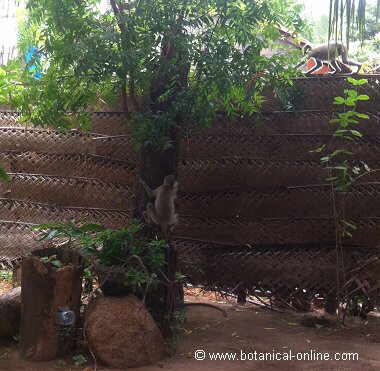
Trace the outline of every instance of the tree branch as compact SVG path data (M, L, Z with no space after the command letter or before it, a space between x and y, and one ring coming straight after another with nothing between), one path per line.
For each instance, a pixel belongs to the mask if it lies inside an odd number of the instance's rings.
M127 29L125 25L120 18L121 12L117 5L115 0L109 0L114 13L116 19L121 33L121 41L119 45L120 52L122 52L126 45L126 41ZM129 116L128 100L126 91L127 89L126 76L127 70L127 66L125 60L125 56L122 62L124 76L120 77L123 79L121 86L121 93L123 110L125 115Z
M129 93L133 107L136 112L138 112L140 111L140 107L136 97L135 84L135 80L133 75L131 75L129 83Z
M110 0L111 8L112 6L113 11L118 23L118 26L123 37L124 36L125 36L127 32L127 30L125 24L121 22L120 18L121 12L117 5L115 0Z

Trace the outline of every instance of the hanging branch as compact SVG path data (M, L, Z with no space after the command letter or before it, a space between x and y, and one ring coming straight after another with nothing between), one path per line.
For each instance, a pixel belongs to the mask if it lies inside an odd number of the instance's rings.
M129 116L128 100L127 91L128 91L131 102L135 111L139 111L140 108L136 97L135 88L135 79L133 73L130 74L129 79L129 89L127 86L127 73L128 69L130 69L124 56L122 63L123 65L123 72L126 76L123 76L122 91L123 111ZM117 21L118 25L121 35L121 41L120 50L125 49L123 50L128 50L128 34L130 31L126 25L122 20L122 14L125 8L124 6L117 4L115 0L109 0L114 14ZM135 10L138 10L139 2Z
M329 28L328 34L329 36L329 41L334 33L337 41L339 33L341 35L341 39L343 39L343 32L345 26L346 41L347 49L349 46L350 37L352 34L352 29L357 31L362 43L365 35L366 15L366 10L367 0L330 0L329 13ZM376 5L376 21L378 20L380 12L380 0L377 0Z
M349 25L351 24L351 4L352 6L351 0L346 0L346 24ZM349 50L350 36L350 31L351 29L348 25L346 28L346 42L347 50Z
M109 0L114 14L117 21L118 25L121 35L121 41L119 45L120 51L123 50L126 43L127 29L125 25L121 19L121 11L117 5L115 0ZM123 111L126 116L129 116L128 100L127 93L127 85L126 78L127 64L124 56L123 58L122 63L123 68L122 75L122 79L121 89L122 99Z
M330 41L332 30L332 14L333 4L333 0L330 0L329 9L329 16L328 33L328 43L329 45ZM330 59L330 48L328 48L328 59Z
M365 30L365 22L366 4L366 0L359 0L358 8L357 13L357 25L360 37L363 42L363 38Z

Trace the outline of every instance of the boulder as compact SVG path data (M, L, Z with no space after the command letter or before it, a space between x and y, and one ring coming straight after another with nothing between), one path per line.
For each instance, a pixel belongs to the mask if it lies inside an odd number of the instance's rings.
M18 335L19 330L20 326L21 304L21 287L18 287L11 290L0 296L0 337L10 337Z
M161 333L153 319L143 303L134 296L120 297L98 297L90 304L85 315L85 333L88 344L91 350L100 361L109 366L122 368L137 367L152 364L164 358L166 354L165 342Z

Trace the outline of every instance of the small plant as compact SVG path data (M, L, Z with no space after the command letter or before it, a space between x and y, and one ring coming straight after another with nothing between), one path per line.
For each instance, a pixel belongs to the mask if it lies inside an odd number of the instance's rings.
M363 136L357 128L360 119L369 120L369 115L355 111L358 102L369 100L369 95L358 94L357 87L366 84L368 80L364 79L357 80L348 76L347 81L352 84L354 89L344 89L345 97L337 96L334 100L334 104L345 106L345 112L337 114L337 118L330 120L331 125L336 123L337 127L333 135L333 139L336 138L343 140L343 145L356 141ZM321 163L325 165L331 171L331 175L327 180L333 185L335 190L339 192L346 192L351 185L355 182L357 177L370 171L369 167L363 162L359 162L354 165L348 161L347 156L352 156L355 154L343 147L341 148L334 148L333 152L326 154L320 158ZM313 151L316 152L323 152L328 150L329 146L325 144ZM330 144L335 144L334 139Z
M337 297L342 306L338 306L338 319L344 320L346 312L352 311L353 303L357 303L357 299L347 292L344 266L343 245L343 239L352 236L352 231L357 229L356 225L346 218L346 197L354 184L361 178L369 173L373 172L365 162L350 160L348 159L355 154L346 148L346 145L360 140L363 136L358 128L359 120L369 120L369 115L357 111L357 102L369 100L369 96L365 94L359 94L358 87L367 84L367 80L363 79L357 80L348 76L347 80L354 88L344 90L344 96L335 97L334 104L344 106L344 112L337 114L337 118L330 120L330 123L337 125L331 141L328 145L324 144L312 152L327 152L333 146L331 152L323 155L320 159L321 163L326 166L329 171L329 177L326 179L331 185L333 213L336 233L337 271ZM340 309L344 307L346 308L342 318ZM339 148L335 139L339 139Z
M0 270L0 281L12 282L13 277L12 276L12 271L8 270Z
M77 246L87 262L87 266L85 270L86 278L91 279L91 274L95 271L98 276L101 285L113 278L126 288L130 288L131 292L144 291L144 298L148 289L159 282L158 278L165 263L165 252L166 242L162 240L147 239L142 232L143 226L136 221L132 221L128 227L117 230L113 230L94 224L86 224L78 227L74 222L45 224L32 228L42 231L41 240L64 240L68 246ZM57 267L60 263L55 256L43 259Z
M72 357L73 363L77 366L81 366L87 363L88 361L86 357L83 354L79 354Z
M304 97L304 91L300 88L293 85L288 86L284 85L286 86L277 87L275 90L276 95L281 105L281 108L286 111L295 111L302 101Z
M57 260L57 255L52 255L48 257L41 257L40 259L44 264L49 263L55 267L57 268L61 268L63 265L63 264L58 258Z

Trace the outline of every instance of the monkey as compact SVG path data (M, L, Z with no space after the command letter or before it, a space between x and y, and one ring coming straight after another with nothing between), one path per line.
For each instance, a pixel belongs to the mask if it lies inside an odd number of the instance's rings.
M223 314L224 317L228 317L226 310L216 305L209 303L184 303L180 305L184 307L191 306L200 306L207 307L215 309L219 311Z
M336 74L338 72L342 72L342 67L337 59L340 55L343 63L349 65L358 67L357 73L362 65L357 62L349 60L347 57L347 50L345 46L341 43L333 42L329 44L324 44L314 47L308 44L304 44L303 49L304 54L309 58L314 58L316 65L310 69L306 71L306 74L311 74L322 66L323 62L327 62L333 71L328 73L332 74ZM296 66L298 68L305 62L302 62Z
M178 222L178 216L175 211L175 206L174 202L177 197L178 183L175 179L174 175L166 175L162 185L152 191L146 183L140 178L142 184L149 197L154 198L154 203L148 203L146 211L144 214L145 219L147 223L153 223L160 226L162 233L166 236L174 227Z

